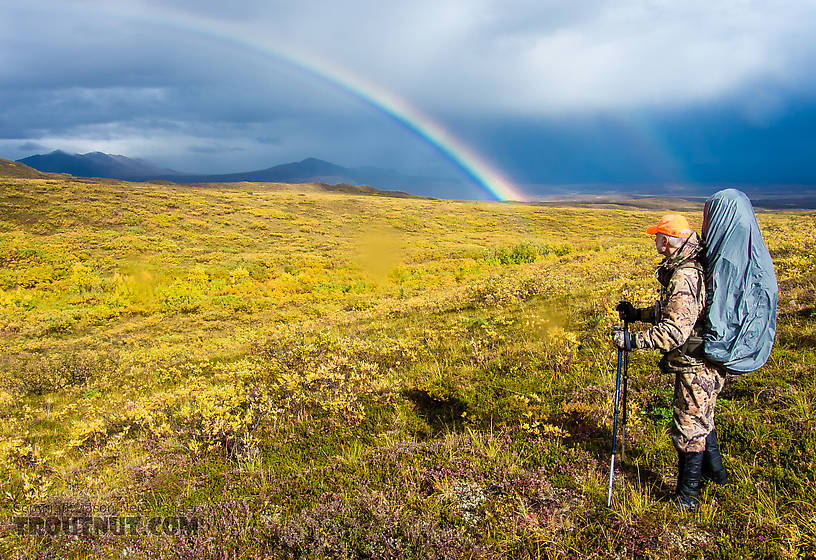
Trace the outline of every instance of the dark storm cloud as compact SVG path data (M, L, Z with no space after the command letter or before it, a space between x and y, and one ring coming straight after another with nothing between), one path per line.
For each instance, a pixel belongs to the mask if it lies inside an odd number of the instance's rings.
M278 145L282 144L285 140L284 138L276 136L262 135L264 136L259 136L255 138L258 143L268 145Z
M47 146L34 142L27 142L18 146L17 145L17 149L22 152L32 153L38 151L47 150L48 148Z
M168 108L165 104L167 97L164 91L151 88L117 88L95 89L71 87L64 89L0 89L0 95L4 101L0 107L0 136L4 138L20 138L44 133L60 134L81 126L132 120L145 114L166 113Z
M187 148L190 152L198 154L216 154L240 152L245 151L244 148L222 144L210 144L206 145L192 145Z

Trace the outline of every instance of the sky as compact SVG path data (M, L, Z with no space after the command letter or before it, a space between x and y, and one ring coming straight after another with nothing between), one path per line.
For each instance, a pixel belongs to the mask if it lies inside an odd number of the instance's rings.
M554 189L591 184L647 185L659 190L682 184L816 185L816 1L682 1L414 0L410 2L338 1L218 0L6 0L0 3L0 158L16 159L57 149L78 153L97 151L140 158L184 172L223 173L253 170L315 156L347 167L378 166L411 174L474 182L494 176L506 182L504 191L542 197Z

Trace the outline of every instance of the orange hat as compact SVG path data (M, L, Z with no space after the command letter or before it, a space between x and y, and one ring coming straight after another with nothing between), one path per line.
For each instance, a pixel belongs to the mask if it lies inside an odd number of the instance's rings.
M686 238L690 237L692 233L689 223L685 217L679 214L669 214L662 217L656 226L649 227L645 233L652 235L660 233L673 237Z

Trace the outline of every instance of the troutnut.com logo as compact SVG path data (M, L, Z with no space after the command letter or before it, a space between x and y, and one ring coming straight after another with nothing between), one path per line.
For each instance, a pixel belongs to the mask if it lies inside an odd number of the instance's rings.
M195 517L172 516L166 517L122 516L90 517L86 516L21 516L12 518L16 531L32 534L51 535L65 534L70 535L86 535L103 534L126 535L154 534L175 535L189 535L197 532L199 525L199 520Z

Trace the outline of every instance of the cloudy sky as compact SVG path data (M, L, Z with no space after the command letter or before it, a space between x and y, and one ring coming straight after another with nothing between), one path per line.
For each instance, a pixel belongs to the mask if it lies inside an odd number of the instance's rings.
M546 194L551 186L587 183L701 183L816 184L816 2L684 1L413 0L405 3L376 0L315 1L129 0L6 0L0 3L0 157L15 159L56 149L79 153L99 151L143 158L181 171L207 173L246 171L316 156L345 166L374 165L416 174L461 178L465 176L442 149L401 121L401 106L444 130L486 164L530 194Z

